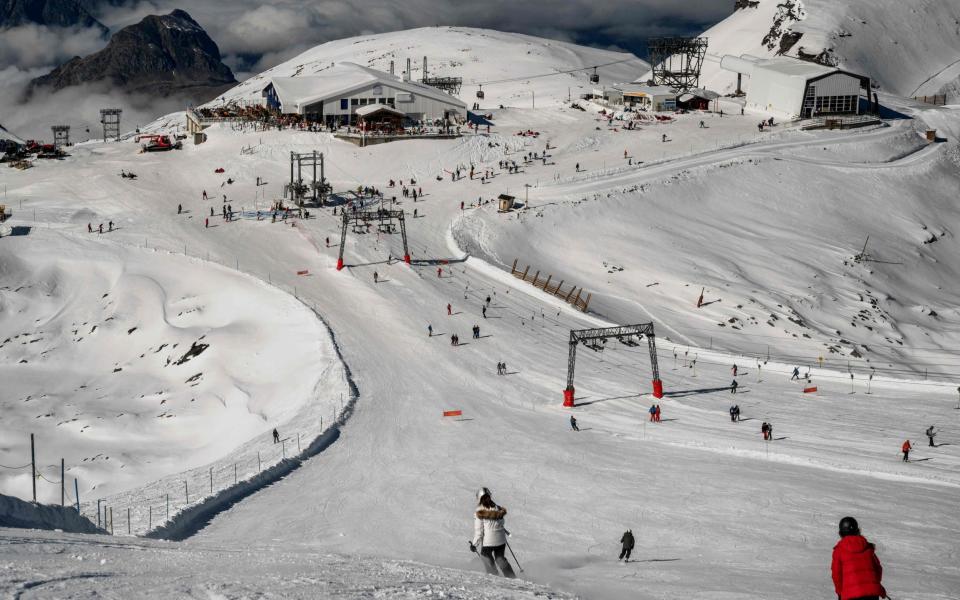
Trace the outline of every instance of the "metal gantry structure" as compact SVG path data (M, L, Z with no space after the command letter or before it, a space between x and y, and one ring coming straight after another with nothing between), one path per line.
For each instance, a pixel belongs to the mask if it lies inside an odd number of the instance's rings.
M708 45L708 38L668 37L648 39L649 61L651 65L654 85L668 86L679 93L685 92L698 87L703 61Z
M574 330L570 330L567 383L564 393L564 407L575 407L574 396L574 381L577 347L582 344L595 351L603 351L607 340L614 339L628 346L639 346L643 337L646 337L649 349L652 373L653 395L657 398L663 398L663 386L660 378L657 359L654 326L653 323L616 326L614 327Z
M313 205L318 206L323 206L327 196L332 189L331 185L325 180L324 161L324 155L316 151L306 153L290 152L290 182L284 186L284 197L288 197L299 206L303 206L306 202L308 194ZM303 172L305 168L310 170L310 183L304 183Z
M106 108L100 110L104 141L108 141L112 138L115 141L120 141L120 122L122 113L122 109L116 108Z
M403 250L403 258L406 265L411 263L407 240L404 211L380 208L376 210L363 210L351 211L344 208L342 212L342 226L337 265L337 271L342 270L344 266L343 260L347 233L352 226L354 233L366 232L376 223L378 233L395 234L398 227L401 234Z
M53 125L51 128L53 135L55 149L59 149L70 145L70 125Z
M422 83L453 95L459 94L462 84L462 78L449 76L447 77L428 77L428 64L427 57L424 55L421 82Z

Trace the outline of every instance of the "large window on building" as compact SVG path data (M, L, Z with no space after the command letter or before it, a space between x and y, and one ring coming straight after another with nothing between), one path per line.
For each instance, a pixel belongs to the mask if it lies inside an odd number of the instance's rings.
M855 112L858 100L858 96L821 96L816 98L816 113L844 113Z
M347 110L349 107L349 99L344 98L340 100L340 109L343 110Z

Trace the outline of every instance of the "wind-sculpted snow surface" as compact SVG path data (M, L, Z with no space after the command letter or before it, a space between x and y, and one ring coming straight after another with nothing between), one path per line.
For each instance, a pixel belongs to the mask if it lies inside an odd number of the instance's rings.
M120 540L105 536L86 536L0 529L0 595L25 600L102 597L128 600L153 598L272 598L289 600L327 598L401 600L440 598L452 600L485 600L562 599L571 597L528 582L489 577L474 572L446 569L419 563L264 546L183 545L147 540Z
M318 405L316 387L329 363L337 362L324 327L307 308L288 295L223 267L147 249L126 247L104 239L120 230L101 235L34 229L27 235L3 238L0 271L0 368L3 381L0 464L18 466L30 462L30 432L36 435L39 471L38 499L42 502L60 501L60 457L66 458L68 490L72 498L77 478L83 502L108 495L217 459L246 441L290 421L306 409L331 415L326 406ZM0 490L26 499L31 495L30 469L1 469Z

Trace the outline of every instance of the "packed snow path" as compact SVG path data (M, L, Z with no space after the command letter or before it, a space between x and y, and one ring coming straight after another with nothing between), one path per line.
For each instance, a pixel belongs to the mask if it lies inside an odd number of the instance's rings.
M360 149L333 142L325 135L268 132L245 134L212 129L209 144L162 156L134 156L131 145L79 147L69 160L51 169L44 190L22 191L29 179L18 175L10 192L35 197L39 219L65 228L77 203L124 224L116 240L134 245L147 243L229 264L288 289L322 313L334 329L362 396L339 442L281 482L223 513L183 548L254 548L265 553L289 551L357 553L462 568L480 566L467 549L475 489L484 484L507 509L514 548L530 580L597 598L801 598L830 595L829 558L839 517L853 513L879 549L891 595L946 600L960 587L955 544L960 523L953 506L960 480L958 445L924 449L918 435L931 423L942 424L942 441L951 441L956 391L942 386L875 380L868 397L861 380L852 395L846 381L823 378L819 396L803 395L784 365L741 364L740 394L729 394L731 358L694 349L696 369L671 360L674 344L661 340L661 370L671 396L663 400L663 423L647 424L649 366L643 348L611 349L596 357L582 349L577 382L581 433L571 432L560 404L565 375L568 329L598 324L474 258L461 262L449 232L463 201L522 186L523 180L499 174L492 183L435 181L434 174L485 152L486 137L451 143L412 142ZM439 279L434 265L385 264L387 252L399 257L397 243L371 235L350 237L346 271L333 270L336 222L325 209L317 218L290 225L247 219L206 229L201 220L225 192L234 207L253 204L256 175L277 189L285 176L287 152L318 147L329 154L328 173L339 190L365 183L387 191L386 179L415 176L426 195L423 202L403 204L425 216L409 220L415 260L450 259ZM632 563L616 563L618 536L629 526L638 537ZM551 132L556 140L591 134L593 121L576 118ZM606 139L584 168L596 169L621 154L623 145ZM917 442L919 463L901 464L897 450L906 436ZM566 140L557 142L567 173L577 157ZM776 440L765 445L758 432L761 420L774 423ZM732 424L726 412L731 402L739 402L746 420ZM599 177L591 193L603 193L618 184ZM463 409L464 420L443 420L444 409ZM116 176L121 167L140 175L134 183ZM479 308L489 293L492 307L484 320ZM496 376L496 362L506 361L510 375ZM468 336L473 324L481 325L481 340ZM177 216L180 201L195 211ZM252 145L256 152L240 156L239 148ZM199 201L205 188L217 201ZM523 114L507 115L519 127ZM452 332L464 343L451 347ZM674 323L656 322L667 333ZM238 183L219 188L228 176ZM493 138L512 145L514 137Z

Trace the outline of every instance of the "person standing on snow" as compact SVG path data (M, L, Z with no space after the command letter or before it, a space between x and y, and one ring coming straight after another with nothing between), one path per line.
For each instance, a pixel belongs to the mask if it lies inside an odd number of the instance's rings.
M738 382L734 379L731 384L730 389L731 387L731 392L732 394L736 394L738 386Z
M902 462L909 462L909 453L912 448L912 446L909 440L906 440L903 444L901 450L903 454Z
M770 437L770 427L767 422L763 422L761 428L762 435L765 441L769 441Z
M506 509L495 504L492 499L490 489L483 487L477 493L478 503L475 513L475 530L474 537L470 545L471 551L478 552L483 562L487 574L497 575L501 574L508 578L515 578L514 571L505 557L505 551L508 533L504 525L504 518L507 513Z
M735 422L736 418L735 405L731 405L729 409L729 413L731 420L731 422Z
M656 410L656 405L651 405L650 409L648 411L650 416L649 420L652 422L656 421L655 420Z
M795 367L794 369L791 377L791 381L794 380L798 380L799 378L800 372L799 367Z
M622 549L617 561L626 559L629 563L630 555L635 545L635 540L631 530L628 529L622 536L620 541L622 545Z
M839 526L840 541L833 548L831 571L836 594L839 600L875 600L888 597L882 583L882 567L875 553L874 545L868 542L861 534L856 519L848 516L841 520Z
M452 308L451 304L448 303L447 306L447 312L448 316L451 316L452 314Z
M738 367L736 363L734 363L731 370L732 370L732 376L735 378L737 376L738 372Z
M280 436L277 429L275 427L272 432L273 440L275 444L280 442Z
M433 335L433 331L432 324L428 324L428 337L432 337Z
M935 428L932 424L926 431L925 433L929 440L929 447L936 447L934 442L934 438L936 434Z
M580 431L577 422L576 418L572 415L570 417L570 424L573 431Z

